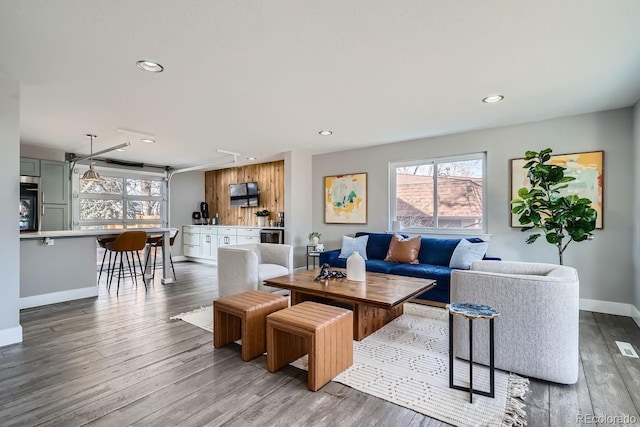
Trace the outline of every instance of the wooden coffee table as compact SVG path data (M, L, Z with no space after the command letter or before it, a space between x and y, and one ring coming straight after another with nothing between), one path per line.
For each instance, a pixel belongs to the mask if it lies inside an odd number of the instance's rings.
M265 281L265 285L289 290L291 294L291 306L305 301L312 301L344 307L353 311L354 317L353 335L355 340L361 340L394 319L403 314L403 305L406 301L434 288L436 281L434 280L379 273L367 272L365 282L350 281L346 279L331 279L324 281L314 281L315 277L320 273L320 269L296 272L295 273L271 279ZM333 270L344 271L343 269L331 269Z

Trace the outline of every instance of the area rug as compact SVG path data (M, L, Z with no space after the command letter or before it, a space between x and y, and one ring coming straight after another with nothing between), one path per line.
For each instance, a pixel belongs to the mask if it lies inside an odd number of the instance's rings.
M170 320L181 320L208 331L213 333L213 306L207 306L187 312L183 313L170 317Z
M448 323L448 313L443 309L416 304L405 304L404 314L362 341L354 341L354 364L332 380L447 423L458 426L524 426L525 416L523 398L528 389L529 380L511 373L495 370L495 398L474 395L474 404L469 403L468 393L449 388ZM212 332L212 307L207 307L170 318L182 320ZM474 370L474 387L483 390L489 390L489 369L475 365ZM468 363L457 359L454 370L456 384L468 386ZM306 356L292 363L296 368L307 369Z

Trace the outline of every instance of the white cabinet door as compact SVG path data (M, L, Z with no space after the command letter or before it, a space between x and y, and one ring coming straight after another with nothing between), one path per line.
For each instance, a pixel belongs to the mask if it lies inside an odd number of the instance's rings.
M258 243L260 242L260 228L237 228L237 244Z
M184 233L183 234L183 244L194 245L200 245L200 233L186 232Z
M235 234L233 235L218 235L218 247L226 246L229 245L233 245L237 244L237 238Z
M200 257L200 246L198 245L193 245L183 244L183 252L184 256L191 257Z
M183 255L189 257L200 257L200 229L195 226L182 226L183 234L182 238L183 246Z
M258 236L248 236L238 235L236 239L237 243L238 244L259 243L260 241L260 237Z
M217 233L206 232L200 235L200 239L201 257L209 259L217 259L217 241L218 237Z

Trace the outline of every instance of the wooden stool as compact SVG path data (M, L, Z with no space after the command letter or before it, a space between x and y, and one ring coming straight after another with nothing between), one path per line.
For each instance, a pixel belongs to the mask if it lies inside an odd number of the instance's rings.
M213 301L213 342L215 349L242 338L242 360L247 361L263 354L266 350L265 331L266 315L288 307L288 299L283 296L256 290L228 296Z
M308 353L308 389L315 392L353 363L353 315L352 311L337 307L325 305L313 302L303 302L289 308L267 315L267 367L270 372L274 372L289 363Z

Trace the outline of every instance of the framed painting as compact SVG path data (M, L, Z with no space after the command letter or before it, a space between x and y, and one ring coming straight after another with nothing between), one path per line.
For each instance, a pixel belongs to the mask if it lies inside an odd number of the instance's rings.
M324 222L336 224L367 224L367 173L354 173L356 174L337 175L324 177L324 195L325 201L324 205L325 209Z
M592 200L591 207L597 211L596 229L603 229L603 177L604 151L588 152L552 155L549 163L566 167L565 175L577 178L568 183L568 187L560 191L562 195L575 194ZM511 200L518 198L518 190L523 187L529 187L529 182L527 175L527 170L523 168L526 162L523 158L511 159ZM522 227L516 215L511 213L511 227Z

